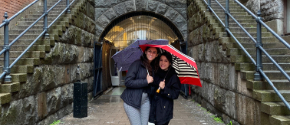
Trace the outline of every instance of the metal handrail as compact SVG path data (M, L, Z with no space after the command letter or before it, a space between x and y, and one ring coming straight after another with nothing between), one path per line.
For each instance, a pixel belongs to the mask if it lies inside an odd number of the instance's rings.
M18 12L13 16L11 18L7 19L8 17L7 12L5 12L5 19L1 25L0 24L0 29L2 26L6 26L4 28L4 48L0 51L0 55L5 54L4 57L4 65L3 72L0 76L0 80L1 79L5 76L5 81L10 82L11 82L10 69L15 65L17 61L19 61L22 56L34 45L37 40L43 36L47 36L48 28L50 28L59 18L64 12L70 13L70 6L76 1L74 0L70 3L69 0L66 0L66 4L67 6L57 17L47 28L47 18L48 12L49 12L63 0L60 0L53 5L48 11L47 8L47 0L44 0L44 11L42 15L34 22L19 35L9 44L9 38L8 34L9 34L8 26L10 21L28 8L30 7L38 1L40 0L35 0L35 1L28 5L24 8ZM9 51L11 46L21 37L33 26L42 18L44 18L44 28L42 33L38 35L38 37L21 53L9 66Z
M29 50L40 37L44 35L47 31L46 30L42 32L29 46L22 52L20 56L18 56L18 58L14 60L14 61L9 67L9 68L13 68L11 67L14 66L19 59ZM53 22L54 24L58 18L67 10L70 8L68 7L66 7L58 16L48 27L49 29L52 24L53 26ZM76 0L73 0L71 4L70 5L75 1ZM1 76L0 78L1 80Z
M226 29L227 33L234 38L234 39L239 45L242 49L255 65L256 67L256 71L254 80L261 80L262 77L266 79L266 80L278 95L279 97L290 111L290 106L289 104L277 89L273 84L269 78L267 76L262 69L262 59L261 61L262 52L271 60L284 76L290 81L290 77L289 76L283 69L268 53L262 46L261 33L261 24L269 31L281 42L288 48L290 49L290 45L276 33L262 21L262 19L260 16L260 11L258 12L258 16L257 16L254 14L238 1L237 0L233 0L237 3L245 10L256 19L257 25L257 40L255 40L241 24L230 14L229 9L229 0L226 0L226 9L216 0L215 0L218 5L225 11L226 17L226 21L225 19L226 27L224 24L216 14L210 5L211 5L211 0L207 3L205 0L203 0L207 6L210 11L214 14ZM256 56L257 60L257 64L256 62L242 45L235 37L229 29L228 26L228 16L232 18L235 22L235 23L239 25L243 31L247 34L256 45L257 50Z
M242 4L237 0L233 0L237 3L250 14L258 21L260 22L258 23L260 23L268 30L281 42L287 47L290 49L290 47L289 43L288 43L283 39L275 32L267 25L260 19L258 19L258 17L254 14Z

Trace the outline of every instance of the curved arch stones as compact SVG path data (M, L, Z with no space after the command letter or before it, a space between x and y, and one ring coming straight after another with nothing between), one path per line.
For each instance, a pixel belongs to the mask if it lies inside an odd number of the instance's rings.
M95 0L95 11L96 33L96 40L98 40L100 36L106 27L115 19L120 16L130 12L139 11L147 11L155 13L161 15L169 20L178 28L180 33L182 34L185 41L187 41L187 17L186 8L187 10L186 0Z

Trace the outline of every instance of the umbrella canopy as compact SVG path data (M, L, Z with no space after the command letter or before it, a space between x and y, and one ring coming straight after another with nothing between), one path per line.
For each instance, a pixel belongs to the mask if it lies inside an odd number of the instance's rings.
M120 71L124 71L128 70L130 65L135 61L139 59L140 59L140 57L143 53L139 46L140 45L146 44L163 45L167 45L169 43L168 40L136 40L136 41L121 51L118 52L113 55L112 57L116 63L119 70Z
M189 84L198 86L202 87L198 73L197 65L196 64L193 58L190 57L184 54L172 46L170 45L161 45L143 44L145 45L140 45L140 47L143 51L147 48L145 47L155 47L160 48L172 54L173 58L172 57L173 62L172 67L174 67L175 70L178 75L179 78L181 83L184 84Z

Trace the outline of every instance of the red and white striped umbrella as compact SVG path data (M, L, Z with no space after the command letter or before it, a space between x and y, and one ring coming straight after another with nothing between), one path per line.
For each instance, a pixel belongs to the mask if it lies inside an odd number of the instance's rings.
M144 51L146 48L147 47L154 47L163 49L172 54L173 58L172 57L173 61L172 67L174 67L177 74L182 84L187 84L194 85L202 87L199 76L197 66L193 58L186 55L181 52L174 47L170 45L157 45L149 44L145 44L143 45L139 45L142 50Z

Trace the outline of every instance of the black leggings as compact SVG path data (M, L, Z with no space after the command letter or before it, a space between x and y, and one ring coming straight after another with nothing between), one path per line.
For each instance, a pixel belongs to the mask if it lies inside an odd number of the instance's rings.
M154 124L157 125L168 125L169 123L168 121L167 123L161 124Z

